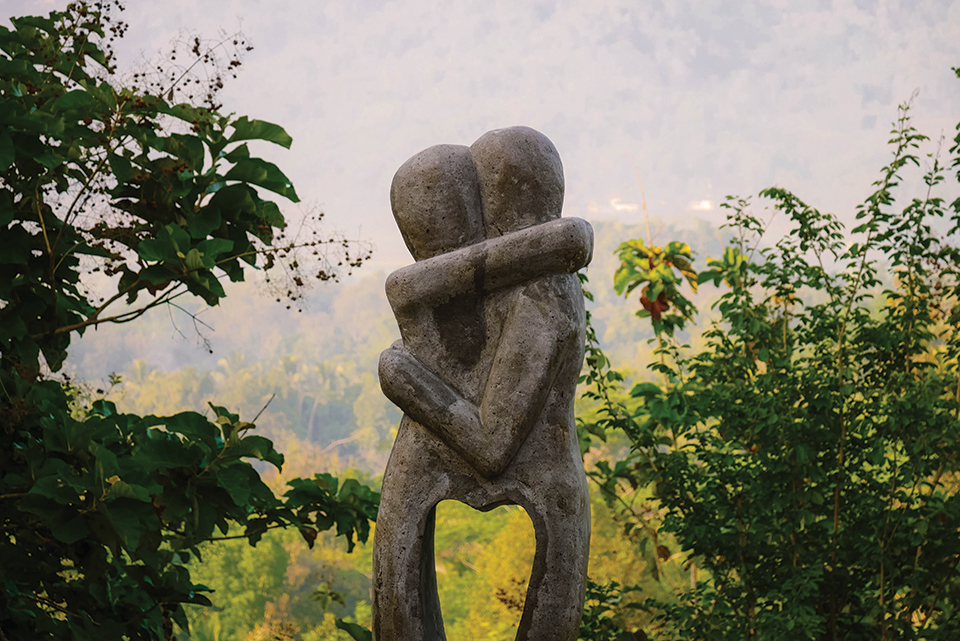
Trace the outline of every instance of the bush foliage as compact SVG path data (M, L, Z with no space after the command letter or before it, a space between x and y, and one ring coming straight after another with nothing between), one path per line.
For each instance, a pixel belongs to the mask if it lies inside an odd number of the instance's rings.
M281 466L283 459L268 439L250 433L255 426L222 407L211 405L211 418L192 411L165 417L119 414L110 402L79 403L71 381L58 376L72 339L97 324L127 322L189 293L214 306L225 295L221 279L243 280L245 268L272 263L294 247L281 243L285 222L278 205L260 196L262 189L297 202L293 187L278 167L252 155L247 141L264 141L290 147L291 137L278 125L220 113L215 107L168 103L174 89L154 94L114 84L109 42L124 30L103 4L74 3L46 17L13 18L11 28L0 29L0 294L0 639L169 639L186 624L183 603L209 604L205 586L193 584L185 564L210 540L242 536L254 545L268 528L296 527L311 546L319 531L334 528L350 542L367 539L379 495L352 479L342 483L327 473L293 481L282 499L265 486L251 461ZM116 292L101 297L92 292L99 271L111 278Z
M927 139L913 129L904 104L892 132L893 157L859 211L850 237L835 216L818 211L784 188L766 189L759 196L791 224L788 234L773 242L748 199L726 200L732 241L720 258L708 260L702 272L693 269L691 248L674 242L661 249L638 239L621 244L615 286L621 295L642 291L638 316L654 323L656 352L650 380L634 384L627 395L618 392L624 377L612 370L593 333L588 346L587 396L602 406L599 416L580 425L585 440L625 434L631 446L626 458L600 461L592 475L651 558L654 574L669 560L691 572L691 586L675 588L673 598L648 599L642 606L656 619L648 626L657 639L954 639L960 635L960 492L960 368L960 250L951 244L960 230L960 199L949 203L938 195L960 163L960 134L945 161L939 147L924 158L919 149ZM694 289L709 282L720 289L699 349L690 349L685 328L697 310L679 290L685 281ZM895 195L906 170L921 166L925 193L897 208ZM654 488L655 499L641 509L626 509L619 498L644 485ZM676 538L681 554L661 549L667 535Z

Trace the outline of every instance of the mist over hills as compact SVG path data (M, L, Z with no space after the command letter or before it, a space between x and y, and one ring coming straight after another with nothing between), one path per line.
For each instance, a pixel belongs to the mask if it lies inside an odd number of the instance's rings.
M302 311L275 302L257 281L225 284L228 295L218 307L210 308L197 299L180 301L181 309L170 306L150 311L135 323L103 326L88 331L74 347L66 366L82 379L94 381L112 372L123 373L138 359L150 366L167 372L190 366L199 369L215 368L220 360L241 352L247 363L293 353L319 361L348 356L364 369L374 368L380 352L400 337L382 287L388 272L362 269L338 283L322 283L306 294ZM596 302L588 305L595 310L594 317L602 325L611 313L604 307L620 308L631 316L636 306L616 297L612 289L612 275L619 263L614 253L620 242L632 238L647 238L645 225L606 220L592 222L596 234L593 260L587 271ZM687 243L701 259L722 252L722 232L701 219L690 228L654 218L649 222L654 245L676 240Z
M400 337L384 293L385 271L359 272L337 283L322 283L306 296L302 312L274 302L255 282L233 284L219 307L206 309L199 301L186 301L180 306L153 310L135 323L102 327L88 333L75 345L65 370L92 387L104 387L111 371L123 375L124 385L114 391L121 409L148 414L170 414L185 410L206 411L208 400L240 412L243 417L252 418L270 401L257 423L262 433L280 441L291 438L341 455L345 464L378 474L385 464L401 413L381 395L376 375L379 353ZM619 262L614 252L621 241L646 235L646 225L599 220L595 224L595 252L588 274L595 301L589 304L600 341L616 364L635 372L643 371L651 329L633 316L638 307L635 295L626 300L614 294L611 279ZM722 233L704 221L682 226L654 218L649 226L654 245L676 240L688 243L699 258L717 255L722 251Z

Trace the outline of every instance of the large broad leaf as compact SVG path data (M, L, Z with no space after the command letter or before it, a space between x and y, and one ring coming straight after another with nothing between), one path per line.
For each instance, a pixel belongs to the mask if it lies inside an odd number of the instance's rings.
M285 220L282 213L277 205L271 201L263 201L258 208L258 212L261 219L271 227L279 228L283 228L285 224Z
M257 195L254 189L245 184L231 184L216 191L210 202L210 208L217 207L222 215L226 216L228 220L236 220L238 213L255 213L257 209Z
M212 238L200 242L196 248L199 252L202 259L202 265L208 269L212 269L221 255L231 251L234 245L233 240L218 238Z
M229 139L229 143L245 140L257 139L275 143L289 149L292 143L292 139L283 128L278 125L264 121L258 120L250 120L244 116L232 123L235 131Z
M260 482L259 474L249 464L239 463L223 466L216 475L218 485L228 492L235 504L239 506L246 506L249 500L252 486Z
M240 445L241 456L247 456L256 458L270 463L280 469L283 463L284 459L283 455L276 451L272 443L269 439L255 435L242 438Z
M165 151L174 155L187 162L188 166L191 171L201 171L204 159L204 148L203 141L198 137L193 135L179 134L172 134L166 141L164 145Z
M14 24L18 31L31 27L38 29L51 35L57 34L57 29L56 22L52 17L35 16L31 15L21 17L11 18L11 22Z
M86 91L81 89L77 89L66 93L61 96L54 101L53 108L63 110L70 109L88 109L93 108L97 101Z
M193 238L198 239L205 238L212 232L220 227L222 221L219 210L214 207L205 207L193 215L188 215L186 222L187 230Z
M27 60L0 58L0 74L10 78L26 76L30 80L34 80L39 79L39 75L33 67Z
M122 480L115 480L111 478L107 480L112 482L106 494L106 498L128 498L149 503L152 499L146 489L139 485L134 484L132 485Z
M143 240L137 248L138 254L143 260L150 262L161 262L171 260L176 256L176 252L168 237L166 238L150 238Z
M286 197L295 203L300 201L289 180L275 164L256 158L242 158L225 174L225 179L245 182L259 186Z
M614 275L614 290L618 295L622 295L626 289L628 285L632 283L638 276L638 271L631 266L623 264L617 269Z
M130 161L122 155L114 154L110 154L109 158L108 158L111 169L119 184L123 184L129 181L132 176L132 169Z
M225 293L222 286L218 280L209 270L203 269L195 271L188 272L188 278L185 282L189 291L201 297L210 306L215 306L219 304L219 300L225 296Z
M191 243L189 234L177 225L169 224L161 228L156 238L148 238L141 242L137 249L138 255L144 260L149 262L166 261L171 261L180 256L185 256L190 247Z
M221 152L222 157L229 162L235 163L241 159L250 157L249 149L246 143L240 145L228 153Z
M110 501L109 505L102 503L98 505L98 510L107 516L117 535L127 550L132 552L139 545L142 529L145 525L145 508L150 509L135 499L119 498Z
M64 543L72 544L77 542L90 534L86 523L82 516L75 515L69 510L62 510L59 514L50 520L50 526L51 532L56 538Z
M159 100L156 106L157 111L177 118L185 121L191 124L195 124L201 121L209 118L209 113L206 109L194 107L185 103L174 105L168 105L165 101Z
M202 415L195 412L183 412L165 419L167 431L178 433L193 441L198 441L212 451L219 447L218 438L220 432L219 428Z

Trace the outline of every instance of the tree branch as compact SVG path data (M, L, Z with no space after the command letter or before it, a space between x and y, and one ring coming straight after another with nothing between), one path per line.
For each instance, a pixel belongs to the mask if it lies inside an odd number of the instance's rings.
M172 289L161 297L151 302L142 308L125 312L107 318L97 318L97 314L108 304L116 300L133 287L131 287L115 296L86 320L75 324L59 327L53 330L31 335L31 338L36 339L68 332L109 322L119 324L129 322L138 318L148 311L168 302L186 293L184 290L174 294Z
M207 542L243 539L248 539L250 535L244 534L239 535L234 535L218 537L210 537L203 540ZM291 523L280 523L266 526L265 530L290 527L294 525Z

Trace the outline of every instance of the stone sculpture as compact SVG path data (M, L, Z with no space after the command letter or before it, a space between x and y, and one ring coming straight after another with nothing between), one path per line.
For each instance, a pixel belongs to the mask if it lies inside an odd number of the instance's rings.
M390 192L394 216L416 263L393 273L387 280L387 295L399 324L401 339L381 355L380 379L383 392L405 412L385 474L374 545L374 638L383 641L445 640L436 583L433 541L436 504L445 499L459 500L483 512L504 504L522 505L534 524L537 547L517 640L575 641L582 611L589 544L589 500L574 422L575 388L584 353L584 309L582 292L575 271L588 263L592 255L593 229L582 219L560 219L563 194L562 166L556 149L544 135L523 126L488 132L471 146L438 145L415 155L398 170Z

